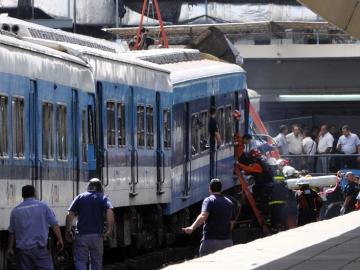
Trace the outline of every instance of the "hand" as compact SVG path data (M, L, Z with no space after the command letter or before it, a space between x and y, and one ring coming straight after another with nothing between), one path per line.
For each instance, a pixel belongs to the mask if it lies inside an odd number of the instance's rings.
M9 260L13 260L15 258L15 254L13 249L11 248L10 247L7 251L7 256Z
M65 236L66 241L71 242L74 240L74 235L72 230L68 230L70 231L66 231Z
M61 239L57 241L57 249L61 251L63 250L64 246L63 240Z
M112 232L109 230L108 230L103 234L103 238L106 239L111 238L111 236Z
M182 231L187 234L192 234L193 230L193 228L191 227L185 227L187 228L182 228Z

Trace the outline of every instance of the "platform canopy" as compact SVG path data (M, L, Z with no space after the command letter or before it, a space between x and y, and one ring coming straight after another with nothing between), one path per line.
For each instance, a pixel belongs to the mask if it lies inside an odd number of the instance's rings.
M360 39L360 0L297 0L319 15L330 22L334 24L348 33L354 37Z

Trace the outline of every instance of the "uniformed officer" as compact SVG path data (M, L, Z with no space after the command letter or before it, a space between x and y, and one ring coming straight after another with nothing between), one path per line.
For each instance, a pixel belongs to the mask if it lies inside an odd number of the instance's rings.
M62 250L64 245L63 242L60 229L54 213L45 203L40 201L35 198L35 188L30 185L25 185L22 189L23 202L14 208L11 213L10 219L9 234L10 232L8 253L12 258L14 255L14 242L16 242L16 246L18 261L18 269L24 270L35 269L51 270L54 269L51 255L47 249L47 246L49 227L52 227L58 240L57 245L60 250Z
M346 172L345 176L347 181L348 181L347 185L345 186L344 193L345 200L342 207L340 211L340 214L346 214L355 210L356 198L359 192L358 188L357 187L357 179L353 173L349 171L350 172Z
M74 237L75 239L74 254L76 270L88 270L89 256L90 258L91 270L102 270L103 244L103 238L107 238L111 235L114 222L113 208L108 198L103 193L102 185L99 179L94 178L89 181L87 191L77 196L70 205L66 219L66 232L67 240L71 241ZM77 217L77 226L76 235L74 236L72 232L72 227L75 217ZM104 225L105 223L104 216L106 216L106 223L107 227L104 233Z

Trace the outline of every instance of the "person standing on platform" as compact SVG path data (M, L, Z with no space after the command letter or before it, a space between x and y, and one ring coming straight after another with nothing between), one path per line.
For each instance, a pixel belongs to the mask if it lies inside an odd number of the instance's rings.
M216 146L216 142L218 147L222 144L222 141L218 127L216 118L216 114L217 110L215 106L211 106L210 110L209 111L209 116L210 114L208 125L208 129L210 140L210 179L213 179L215 176L215 162Z
M302 136L300 127L296 124L295 123L292 127L292 133L288 134L286 137L288 144L289 155L301 155L302 153L302 148L303 150L302 144L303 136ZM301 168L302 158L300 157L291 157L292 164L291 164L295 169L300 170Z
M203 225L203 234L199 251L201 257L233 245L231 234L231 229L232 231L235 222L234 207L233 203L221 193L222 187L221 181L218 179L212 179L209 185L210 196L204 199L202 206L201 212L192 225L182 229L187 234L191 234L194 230Z
M302 142L303 146L303 153L307 156L305 160L305 167L304 169L308 170L310 172L314 172L315 167L315 163L314 154L315 156L317 146L315 141L311 138L311 134L310 130L304 130L304 138Z
M357 201L357 196L359 192L358 188L357 187L357 181L358 181L354 174L351 172L346 172L345 177L348 182L346 186L345 185L344 194L345 200L342 207L340 211L340 214L346 214L351 212L355 210L355 205Z
M279 128L279 133L274 139L276 143L278 149L280 153L280 155L289 155L289 149L288 142L286 138L286 136L288 133L288 127L285 125L281 125Z
M35 188L31 185L22 186L22 192L23 202L21 203L12 210L10 218L9 235L9 242L8 253L9 257L14 258L14 245L16 241L16 246L18 261L18 269L22 270L39 269L43 269L50 270L54 269L51 255L47 247L49 228L50 226L52 228L58 240L57 245L58 249L62 250L64 246L60 229L58 222L52 209L46 204L35 198Z
M103 240L111 236L114 220L113 208L108 198L103 193L102 185L99 179L94 178L89 181L87 191L77 196L70 205L66 219L66 235L68 242L75 238L74 255L76 270L87 270L89 262L92 270L102 270L103 248ZM76 235L73 235L72 228L75 217L78 218L77 222ZM104 229L105 221L104 217L106 217L106 229L104 234Z
M347 125L342 126L342 131L343 135L339 138L337 145L337 150L347 155L360 154L360 141L358 136L350 131L350 127ZM343 168L351 168L356 169L357 167L357 160L356 156L348 156L343 159Z
M333 137L328 131L328 129L327 125L322 125L320 129L318 141L317 151L319 155L326 155L331 153L333 145L334 138ZM328 173L329 169L329 165L330 157L326 156L324 157L318 157L317 162L317 172L320 173Z

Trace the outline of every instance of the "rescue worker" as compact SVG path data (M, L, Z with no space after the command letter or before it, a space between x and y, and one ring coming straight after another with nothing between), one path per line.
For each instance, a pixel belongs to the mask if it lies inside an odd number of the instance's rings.
M271 170L265 163L262 159L262 155L257 149L252 149L249 153L249 158L244 153L237 163L239 169L243 171L247 174L253 176L255 183L252 188L252 191L258 207L264 216L268 216L270 213L270 211L268 203L271 199L271 192L273 179L273 175Z
M215 176L215 162L216 146L216 142L219 148L222 143L222 141L218 127L216 118L216 114L217 110L215 106L211 106L210 111L209 109L210 118L209 116L208 128L210 140L210 179L214 178Z
M310 184L309 180L305 179L300 179L297 183L299 190L295 194L298 209L297 226L302 226L312 222L316 222L322 205L322 200L320 196L314 191L310 188Z
M230 199L221 194L222 186L220 179L212 179L209 185L210 196L204 199L202 206L201 212L191 226L182 229L186 234L190 234L197 228L204 224L203 229L203 234L199 251L199 255L202 256L209 254L233 245L233 242L231 236L231 231L235 223L234 206Z
M64 246L60 229L58 222L52 209L48 207L45 203L38 200L35 196L35 188L30 185L22 186L22 192L23 202L21 203L12 210L10 218L9 235L9 241L8 254L10 258L14 258L14 242L16 242L16 246L18 262L18 269L22 270L39 269L43 269L50 270L54 269L51 255L47 248L49 227L52 227L57 238L57 246L61 251Z
M349 213L355 210L356 198L359 192L358 188L357 187L357 179L353 173L349 171L345 173L345 177L348 182L346 185L344 190L344 194L345 200L341 209L340 212L341 215Z
M113 228L114 220L113 208L109 200L103 193L102 185L99 179L94 178L89 181L87 191L77 196L70 205L66 219L66 235L68 242L75 238L74 251L74 255L76 270L87 270L89 262L92 270L102 270L103 246L103 238L107 238L110 237ZM76 233L74 236L72 228L75 217L77 217ZM105 223L104 216L106 216L106 229L104 233L104 225Z

